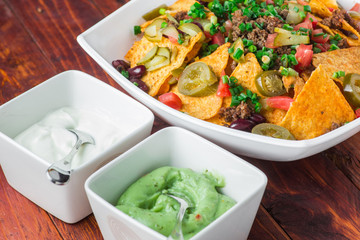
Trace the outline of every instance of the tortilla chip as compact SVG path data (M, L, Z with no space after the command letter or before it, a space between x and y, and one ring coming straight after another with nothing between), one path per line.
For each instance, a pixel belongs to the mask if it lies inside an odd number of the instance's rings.
M335 9L335 10L339 8L337 3L336 0L321 0L321 1L326 7L330 8Z
M347 43L350 45L348 46L355 47L360 46L360 39L354 39L345 35L344 33L339 30L332 30L336 33L334 34L339 34L342 38L347 40Z
M168 83L169 81L172 77L173 76L169 76L168 78L162 85L158 91L157 95L160 95L168 92L170 88L170 84Z
M180 111L184 112L194 117L205 120L213 117L217 114L221 107L223 102L223 98L216 96L216 93L208 96L200 97L193 97L184 95L179 92L177 86L174 86L171 91L178 95L182 101L182 107ZM229 58L228 49L231 43L227 43L217 48L217 50L210 55L199 60L200 61L205 63L210 66L213 71L218 78L220 78L222 72L226 67Z
M322 65L322 67L325 71L326 77L331 78L333 74L338 71L345 71L345 73L356 73L360 74L360 47L353 47L351 48L341 49L333 51L320 53L313 55L312 63L314 67L319 67L317 66Z
M169 6L168 10L176 12L186 11L186 12L190 10L190 7L197 1L195 0L178 0L173 4L170 6Z
M181 111L194 117L201 119L208 119L216 115L220 109L222 105L222 98L216 96L216 93L208 96L200 97L193 97L184 95L179 92L178 89L177 85L171 88L171 92L176 93L174 94L178 95L182 102L182 106L180 110Z
M326 133L332 130L334 126L340 126L355 119L355 115L353 110L344 97L339 89L331 78L327 77L326 69L321 65L313 72L310 78L306 83L303 90L292 104L280 125L281 126L287 128L294 136L298 140L311 139Z
M279 125L284 118L287 112L287 111L280 109L266 109L268 110L263 109L261 112L261 113L266 119L269 123L275 124Z
M335 34L332 29L325 25L320 23L319 21L317 24L317 26L318 26L325 30L326 32L333 36L335 35Z
M197 60L205 63L211 67L216 76L220 78L221 76L222 71L224 71L227 65L229 57L228 50L229 46L230 48L230 42L226 43L217 48L213 53L199 60Z
M154 71L148 72L143 76L141 80L145 82L149 88L149 95L153 96L157 95L158 91L171 74L171 70L178 68L182 65L185 60L186 56L190 53L194 46L200 39L202 33L200 33L190 39L188 46L176 45L178 52L175 61L171 62L170 65L166 66ZM134 43L134 44L125 56L125 59L129 61L132 68L137 65L135 64L142 58L156 45L163 47L167 47L171 49L175 45L170 42L168 38L163 37L161 42L151 42L144 37L139 41Z
M325 17L330 17L332 14L328 7L324 4L322 0L311 0L309 4L311 8L311 12L314 14L324 18Z
M263 72L263 71L257 60L256 56L252 53L248 53L245 57L245 62L241 63L239 63L233 72L231 76L235 76L238 80L238 84L239 84L245 88L250 90L255 93L256 93L260 96L262 96L258 91L255 84L255 79L257 75Z
M346 21L342 19L341 18L342 24L342 29L346 31L350 32L356 36L356 38L353 38L349 36L341 35L341 36L347 40L349 45L352 46L360 46L360 33L355 29Z

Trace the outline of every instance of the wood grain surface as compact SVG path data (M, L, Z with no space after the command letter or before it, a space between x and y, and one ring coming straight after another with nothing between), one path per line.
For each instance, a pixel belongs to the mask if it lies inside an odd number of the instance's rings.
M269 181L260 207L248 238L255 240L320 239L360 239L360 161L360 133L346 141L326 151L311 157L293 162L281 163L244 158L259 168L267 175ZM81 48L75 40L78 35L127 2L125 0L0 0L0 105L62 71L77 69L92 75L122 91L121 87L98 66ZM75 224L67 224L59 220L37 206L9 186L2 171L0 169L0 239L103 239L93 214ZM154 124L153 133L169 125L157 117ZM0 153L1 158L7 157Z

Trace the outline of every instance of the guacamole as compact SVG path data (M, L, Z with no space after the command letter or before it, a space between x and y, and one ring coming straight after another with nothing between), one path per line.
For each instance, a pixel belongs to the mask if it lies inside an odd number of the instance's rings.
M121 196L116 207L125 213L158 232L166 236L170 235L176 223L176 218L180 205L176 200L168 196L167 193L175 195L188 201L190 207L186 211L182 224L183 235L185 239L189 239L237 203L232 199L216 191L218 187L224 187L224 180L208 172L201 174L190 169L170 167L161 167L144 176L131 185Z

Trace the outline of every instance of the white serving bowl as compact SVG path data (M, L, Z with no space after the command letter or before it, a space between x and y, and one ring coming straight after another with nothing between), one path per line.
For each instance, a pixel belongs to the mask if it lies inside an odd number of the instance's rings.
M190 168L198 173L208 170L224 177L226 186L221 189L222 193L234 199L238 203L193 237L192 240L247 239L248 235L255 217L267 183L267 178L262 172L250 164L229 152L193 133L179 127L168 127L152 135L91 175L85 184L85 189L98 224L105 239L158 240L166 237L142 224L119 210L115 206L120 196L126 189L130 185L145 174L163 166L170 166L182 168Z
M0 149L1 155L0 162L7 180L11 186L30 200L58 218L68 223L77 222L91 213L91 209L84 188L84 183L88 176L103 165L145 138L150 135L154 118L153 114L145 107L128 96L107 84L87 74L73 70L59 74L11 100L0 107ZM52 183L46 176L46 170L51 164L34 154L13 140L15 136L43 118L48 113L65 106L86 109L97 109L109 114L116 125L127 124L129 131L117 142L108 149L76 168L72 172L70 180L66 185L59 186Z
M203 121L177 111L161 103L138 88L131 83L118 72L111 64L112 60L122 59L135 41L133 30L133 25L139 25L145 21L140 17L150 10L164 3L168 5L172 4L175 0L150 0L146 1L134 0L126 4L80 35L77 40L82 47L107 73L131 95L142 103L149 107L153 112L172 125L183 127L196 133L235 153L261 159L277 161L291 161L307 157L313 155L329 148L349 138L360 130L360 120L356 120L337 129L314 139L298 141L291 141L266 137L227 128ZM341 0L340 3L347 7L351 7L354 2L359 2L360 0Z

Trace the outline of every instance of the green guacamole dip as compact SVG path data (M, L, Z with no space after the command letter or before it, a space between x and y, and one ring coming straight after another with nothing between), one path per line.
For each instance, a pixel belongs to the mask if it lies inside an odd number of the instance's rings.
M209 172L201 174L188 169L169 167L161 167L144 176L131 185L122 195L119 200L116 207L125 213L165 236L169 236L175 225L176 221L176 217L180 206L178 202L172 198L166 195L167 192L187 200L190 206L185 214L182 225L183 234L185 239L189 239L233 206L236 202L232 199L218 192L216 188L225 186L223 179L216 177Z

